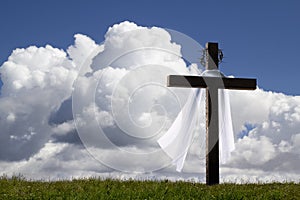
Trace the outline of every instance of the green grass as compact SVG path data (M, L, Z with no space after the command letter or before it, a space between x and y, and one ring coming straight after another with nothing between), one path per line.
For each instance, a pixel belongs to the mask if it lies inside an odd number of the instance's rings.
M256 184L245 184L241 185L233 184L223 184L212 186L206 186L205 184L184 182L154 181L128 181L91 179L86 179L67 181L57 181L53 182L47 181L29 181L19 177L11 177L13 178L2 177L0 180L0 199L123 199L207 199L300 199L300 184L288 183Z

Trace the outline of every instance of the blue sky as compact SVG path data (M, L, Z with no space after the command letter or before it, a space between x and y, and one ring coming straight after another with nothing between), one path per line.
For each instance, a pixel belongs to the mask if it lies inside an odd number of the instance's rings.
M168 28L182 32L198 41L203 45L208 41L218 41L226 57L221 67L225 74L232 74L236 76L251 77L257 77L259 86L267 90L282 92L286 94L299 95L298 81L300 69L298 56L300 40L300 2L295 0L287 1L179 1L139 1L135 0L129 1L60 1L56 0L48 1L28 0L30 1L2 0L0 4L0 22L1 26L0 49L0 62L3 63L8 57L13 49L33 45L41 46L48 44L64 49L71 44L75 33L82 33L88 35L96 41L101 42L108 27L114 24L125 20L129 20L144 26L156 26Z

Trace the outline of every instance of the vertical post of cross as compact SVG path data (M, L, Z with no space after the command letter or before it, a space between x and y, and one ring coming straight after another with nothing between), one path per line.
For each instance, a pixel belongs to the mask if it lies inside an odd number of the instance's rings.
M219 184L219 138L218 105L218 88L216 88L212 85L208 85L206 89L206 184L209 185ZM218 69L219 58L219 54L218 43L206 43L206 70L211 70Z

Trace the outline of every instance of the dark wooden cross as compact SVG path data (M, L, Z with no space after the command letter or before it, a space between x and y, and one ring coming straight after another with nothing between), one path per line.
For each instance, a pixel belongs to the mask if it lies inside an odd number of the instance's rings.
M213 77L203 76L191 76L173 75L169 75L168 80L167 87L176 87L199 88L206 88L206 184L209 185L219 184L219 129L218 106L218 89L224 89L247 90L256 90L256 79L240 78ZM218 69L219 57L219 52L218 43L206 43L206 70L213 70Z

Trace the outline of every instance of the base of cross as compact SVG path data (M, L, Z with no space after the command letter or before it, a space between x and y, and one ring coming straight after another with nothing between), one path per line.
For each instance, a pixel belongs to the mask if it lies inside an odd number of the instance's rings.
M218 93L218 89L224 89L247 90L255 90L257 85L256 79L242 78L211 77L201 76L190 76L172 75L168 76L167 86L170 87L200 88L206 88L206 185L212 185L219 184L219 136ZM219 58L219 54L218 43L206 43L206 55L208 56L206 59L206 70L214 70L218 69Z

